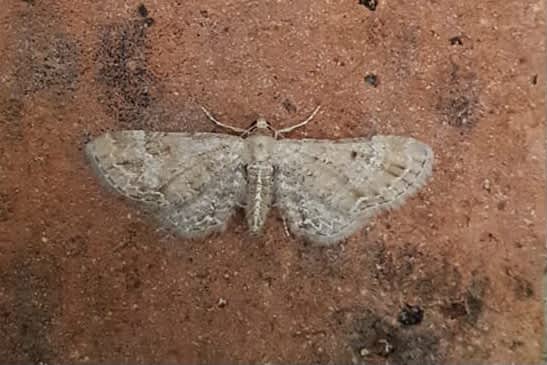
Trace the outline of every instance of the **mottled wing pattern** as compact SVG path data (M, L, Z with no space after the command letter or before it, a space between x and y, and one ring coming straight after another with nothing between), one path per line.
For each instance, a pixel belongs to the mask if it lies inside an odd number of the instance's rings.
M275 204L287 222L291 231L296 235L318 244L333 244L347 237L360 228L379 211L397 206L423 186L431 171L433 159L433 153L430 147L412 138L393 136L376 136L371 139L314 140L310 139L298 140L279 140L273 157L276 170L274 189Z
M100 136L86 145L86 153L96 171L111 188L126 197L139 203L155 213L183 237L199 237L214 231L222 230L237 206L242 204L246 190L246 182L244 174L244 164L248 158L244 140L238 137L221 134L207 133L190 134L137 131L120 131Z

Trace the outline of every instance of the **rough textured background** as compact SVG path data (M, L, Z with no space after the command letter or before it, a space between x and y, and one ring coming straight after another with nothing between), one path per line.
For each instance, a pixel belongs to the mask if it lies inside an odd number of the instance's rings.
M6 363L350 363L393 363L420 364L456 361L487 363L538 363L543 330L541 278L544 270L544 91L545 79L544 6L542 1L380 1L374 12L356 0L330 1L134 1L0 0L0 336L0 359ZM235 219L227 232L203 241L182 241L159 231L155 222L100 186L84 158L82 146L90 138L108 130L135 128L172 131L215 131L197 106L203 103L221 119L245 127L260 113L279 128L303 119L318 103L324 107L313 123L289 136L332 138L393 133L416 137L432 145L437 157L431 183L401 209L381 215L366 229L335 249L315 249L284 235L279 217L273 213L263 240L248 239L242 219Z

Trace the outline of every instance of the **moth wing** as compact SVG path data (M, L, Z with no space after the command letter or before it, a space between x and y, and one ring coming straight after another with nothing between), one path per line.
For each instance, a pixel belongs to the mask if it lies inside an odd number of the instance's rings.
M135 130L107 133L95 139L86 145L86 154L97 173L110 188L157 214L163 222L174 228L182 237L199 237L214 231L222 230L238 205L242 202L246 192L246 182L244 172L244 166L248 153L243 139L229 135L209 133L198 134L151 132Z
M433 152L429 146L412 138L395 136L376 136L371 139L344 139L336 141L307 139L301 140L279 140L274 154L274 163L276 170L274 185L275 206L279 208L291 231L296 235L318 244L333 244L346 238L363 226L380 211L400 205L424 185L431 172L433 160Z

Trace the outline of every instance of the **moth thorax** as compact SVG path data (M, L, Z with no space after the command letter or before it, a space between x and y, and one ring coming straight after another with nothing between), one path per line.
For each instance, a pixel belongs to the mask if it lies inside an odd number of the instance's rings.
M247 166L248 185L246 207L246 217L249 229L251 233L260 233L263 227L272 204L273 171L273 167L271 164L262 162L256 162Z

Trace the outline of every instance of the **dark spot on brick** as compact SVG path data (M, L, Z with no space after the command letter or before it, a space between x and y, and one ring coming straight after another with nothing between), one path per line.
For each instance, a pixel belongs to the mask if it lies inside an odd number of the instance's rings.
M144 18L148 17L149 12L148 11L148 10L144 4L140 4L138 7L138 12L140 16Z
M451 95L441 100L438 107L444 115L446 121L448 125L457 128L470 128L474 126L476 119L476 110L478 102L474 95L458 94L455 90Z
M378 4L378 1L376 0L359 0L359 4L364 6L370 10L373 11L375 11Z
M5 94L0 90L0 120L3 120L3 123L0 123L0 133L4 138L15 141L23 139L23 132L22 123L24 104L23 100L21 96L17 97L11 96L7 89Z
M446 87L444 93L439 100L437 107L443 116L442 121L450 126L463 129L469 129L474 126L480 115L480 104L477 89L477 78L475 74L470 72L466 73L461 72L459 65L451 62L451 69L447 74L447 79L448 87Z
M407 326L416 325L422 322L424 314L424 310L420 306L416 305L410 305L406 304L401 310L398 316L398 321L403 325Z
M209 14L207 10L200 10L200 15L205 18L208 18L209 16Z
M452 118L450 118L448 124L454 127L466 127L470 126L470 117L473 111L473 105L470 99L466 96L459 96L448 100L448 104L447 107Z
M101 39L101 45L97 54L98 71L96 77L99 82L104 85L104 95L99 96L99 100L105 107L108 112L118 119L122 127L141 129L148 127L147 123L149 119L148 113L151 105L155 100L153 96L155 81L155 77L148 68L148 60L145 21L141 20L120 24L109 25L103 32Z
M358 153L355 151L351 151L351 158L354 159L357 157Z
M433 364L442 359L438 351L440 341L438 337L428 330L395 327L369 309L354 311L346 315L337 322L349 328L349 343L355 357L366 363L383 363L387 362L397 364Z
M12 215L13 215L14 205L14 197L12 194L4 193L0 193L0 222L5 222L11 219Z
M79 234L74 236L70 237L62 242L63 251L66 257L76 257L84 255L87 253L88 245L87 239Z
M57 94L63 95L67 93L75 90L79 77L79 68L80 48L78 44L66 35L61 33L55 34L48 34L41 32L33 32L29 37L23 46L21 54L25 56L19 62L17 66L16 76L20 82L19 86L24 94L33 93L42 90L54 88Z
M372 283L387 291L401 292L421 298L424 302L442 300L446 298L458 298L462 292L460 288L462 279L458 268L444 258L432 257L423 253L419 248L413 245L406 244L396 249L387 247L381 240L371 246L369 255L367 255L368 266L371 273Z
M509 348L514 351L518 348L523 346L525 343L523 341L517 340L512 340L510 345Z
M478 278L473 280L467 289L459 299L451 301L445 305L441 306L441 312L447 317L451 319L457 319L461 317L465 318L469 324L475 324L482 312L484 304L483 299L488 282L488 279Z
M141 275L137 269L133 268L128 270L128 271L124 273L125 277L126 289L129 291L136 290L140 288L142 284Z
M445 317L446 317L450 319L454 319L465 316L467 312L464 301L451 301L441 307L441 311Z
M364 78L365 82L374 87L377 87L379 84L379 80L376 74L374 74L370 73L372 74L367 74Z
M290 113L295 113L297 110L296 106L290 101L292 100L286 99L282 102L282 105L287 112Z
M515 289L515 293L519 299L524 298L529 298L533 297L534 293L534 291L531 283L527 280L523 278L519 277L516 281Z
M337 65L343 67L346 65L345 61L340 59L337 55L336 57L333 58L333 62Z
M536 73L534 76L533 74L531 81L532 85L536 85L538 81L538 76Z
M496 236L490 232L484 232L480 234L479 238L479 242L497 242L498 240Z
M461 36L454 36L449 39L451 45L463 45L463 42Z
M479 317L482 312L484 303L482 299L482 297L477 296L471 293L468 293L466 297L467 309L467 317L469 321L469 322L474 323L478 320Z
M55 361L57 351L50 339L53 323L60 312L61 305L60 288L61 269L55 257L47 253L41 248L30 247L23 247L11 263L11 267L6 268L2 283L3 290L9 300L4 300L3 305L11 314L7 317L0 319L0 335L2 339L2 349L6 350L10 357L2 359L7 363L50 363Z
M505 270L506 273L513 281L514 292L517 299L527 299L533 297L534 293L534 290L531 282L524 278L519 274L514 272L512 268L507 267Z

